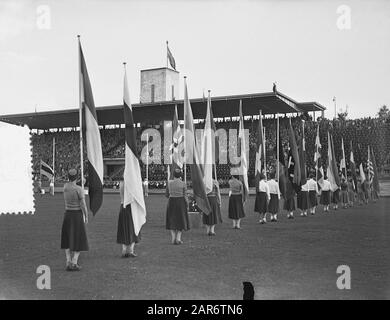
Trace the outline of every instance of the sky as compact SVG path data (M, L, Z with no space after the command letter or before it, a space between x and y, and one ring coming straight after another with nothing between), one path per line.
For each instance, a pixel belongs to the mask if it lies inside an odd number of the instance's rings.
M168 0L152 1L98 0L68 1L0 0L0 115L10 114L74 108L78 107L78 59L77 34L81 34L81 40L92 86L96 106L121 104L123 93L123 61L127 61L127 69L131 102L139 103L140 70L166 66L166 41L168 41L181 77L187 76L189 98L198 98L210 88L212 96L268 92L272 91L272 83L276 80L279 91L299 102L315 101L327 107L326 118L334 115L333 97L336 96L337 110L348 108L349 118L374 116L382 105L390 106L390 1L382 0L329 1L311 0L268 0L218 1Z

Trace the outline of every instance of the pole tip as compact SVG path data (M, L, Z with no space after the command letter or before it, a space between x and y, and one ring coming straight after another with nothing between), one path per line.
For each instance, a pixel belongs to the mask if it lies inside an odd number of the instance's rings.
M184 79L188 78L186 77L188 76L184 76Z
M127 63L128 62L123 62L124 67Z
M78 33L77 38L80 38L80 35Z
M210 93L211 91L209 88L208 92Z

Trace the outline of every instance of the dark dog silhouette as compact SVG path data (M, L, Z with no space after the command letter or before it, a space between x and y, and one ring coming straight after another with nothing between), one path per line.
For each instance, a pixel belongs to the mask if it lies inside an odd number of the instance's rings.
M243 296L243 300L254 300L254 295L255 293L254 288L251 282L243 282L243 289L244 291Z

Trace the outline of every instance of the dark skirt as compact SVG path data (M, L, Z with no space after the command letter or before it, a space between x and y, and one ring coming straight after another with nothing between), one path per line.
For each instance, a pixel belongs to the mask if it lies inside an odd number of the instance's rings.
M297 205L299 209L303 210L307 210L309 207L309 192L307 191L300 191L297 196Z
M138 243L141 239L141 232L137 237L135 233L132 215L131 206L132 205L128 205L125 209L121 203L119 214L117 230L117 243L120 244L129 245L132 243Z
M309 193L309 204L310 208L312 208L318 205L317 196L317 192L314 190L310 190Z
M341 202L344 204L348 204L349 200L348 202L348 192L346 190L342 190L341 193Z
M348 193L348 198L349 202L354 202L355 198L355 192L353 190L349 190Z
M70 251L76 251L76 252L89 250L87 237L86 230L83 218L83 214L81 210L67 210L64 214L61 236L61 249L70 249Z
M287 212L291 212L295 210L296 208L295 204L295 200L293 196L292 198L286 199L285 198L283 209L289 211Z
M334 191L332 197L332 203L337 204L340 202L340 189L338 189Z
M209 215L203 214L203 224L211 226L220 223L222 223L222 219L221 214L220 207L217 201L217 197L215 196L211 196L207 198L210 204L211 209L211 213Z
M271 194L271 198L268 204L268 212L272 213L270 214L275 214L279 212L279 199L277 194Z
M257 192L255 202L255 207L254 211L259 213L262 214L266 213L267 211L267 196L266 192Z
M242 199L242 195L240 194L236 194L238 195L232 195L229 197L228 214L229 219L232 219L237 220L242 218L245 217L244 209Z
M327 191L322 190L321 192L320 203L322 205L329 205L331 201L330 196L330 190L325 190Z
M166 230L174 230L185 231L190 229L188 212L187 209L187 205L184 197L170 197L168 201L166 212Z

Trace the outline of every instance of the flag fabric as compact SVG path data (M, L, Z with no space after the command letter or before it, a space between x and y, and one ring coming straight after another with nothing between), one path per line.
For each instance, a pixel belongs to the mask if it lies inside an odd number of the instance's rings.
M41 159L40 164L40 175L44 175L45 176L50 180L52 180L54 176L54 170L47 164L43 161Z
M336 162L333 145L333 141L330 133L328 131L328 159L327 176L329 181L331 185L331 191L335 191L339 188L340 182L337 167Z
M342 137L342 142L341 146L342 150L342 158L340 162L340 169L341 173L344 178L347 178L347 174L346 161L344 145L343 139Z
M301 179L300 184L303 185L306 183L307 179L306 160L306 150L305 143L304 130L304 126L305 122L303 120L302 122L302 136L300 140L299 154L300 168L301 166L300 172L301 170Z
M359 168L359 172L361 180L361 184L362 183L366 180L366 177L364 171L363 165L364 164L360 163Z
M185 162L189 164L190 168L191 177L194 196L197 207L204 213L207 215L211 213L211 208L209 202L207 198L206 188L203 180L204 174L200 163L200 159L196 145L194 125L192 110L188 96L188 93L186 80L184 80L184 112L185 134L185 149L186 157L189 161Z
M352 141L351 140L350 153L350 166L351 174L354 186L354 190L357 190L357 181L356 170L356 166L354 158L353 147Z
M80 41L79 43L80 69L80 83L81 105L83 116L83 123L80 125L85 133L86 141L88 164L88 186L89 204L91 210L94 216L101 206L103 201L103 157L100 133L98 125L98 120L93 97L92 90L83 53Z
M170 174L169 179L173 179L173 174L175 169L177 168L181 169L183 168L183 164L181 161L181 156L180 152L183 145L184 139L178 120L177 106L175 106L175 110L174 117L172 123L172 130L173 134L172 139L173 140L171 145L169 149L171 153L170 156L171 157Z
M167 43L167 57L171 66L175 71L176 69L176 65L175 60L172 54L168 45L168 41Z
M372 186L373 184L373 189L377 192L378 196L380 193L380 187L379 183L378 174L377 166L375 157L374 152L372 148L370 148L371 152L371 156L373 169L373 181Z
M279 187L281 195L286 199L287 181L286 168L285 161L285 157L282 142L280 134L279 137L279 182Z
M369 183L372 184L374 175L374 170L373 165L371 160L370 151L370 146L368 146L368 154L367 163L368 179Z
M289 144L290 150L289 148L288 167L288 171L289 177L293 184L297 186L301 186L301 170L300 159L298 151L298 147L296 141L295 134L292 127L291 120L289 117L289 131L288 129L289 137Z
M138 235L143 225L146 221L146 208L144 198L143 188L140 165L138 157L136 139L136 133L131 105L129 95L126 70L125 69L124 78L124 88L123 105L125 129L125 158L124 181L124 201L123 205L126 210L131 210L135 235Z
M242 102L240 99L239 114L239 134L238 139L239 137L240 155L240 174L239 176L241 181L243 185L243 202L246 202L247 199L249 194L248 175L248 165L246 151L245 131L244 128L244 120L242 112Z
M204 181L206 189L207 194L213 190L213 172L215 164L215 141L216 143L215 134L215 126L211 108L211 104L210 91L208 95L206 116L202 141L201 157L204 170Z
M321 149L322 147L320 142L319 129L319 125L318 123L317 129L317 133L315 143L315 151L314 158L316 174L316 179L318 184L322 189L323 185L324 179L324 174L322 166L321 155Z
M262 171L262 167L264 166L264 159L265 153L264 155L265 142L263 129L262 118L262 112L260 109L258 128L256 134L256 148L255 169L255 174L256 192L258 192L260 178L259 178Z

